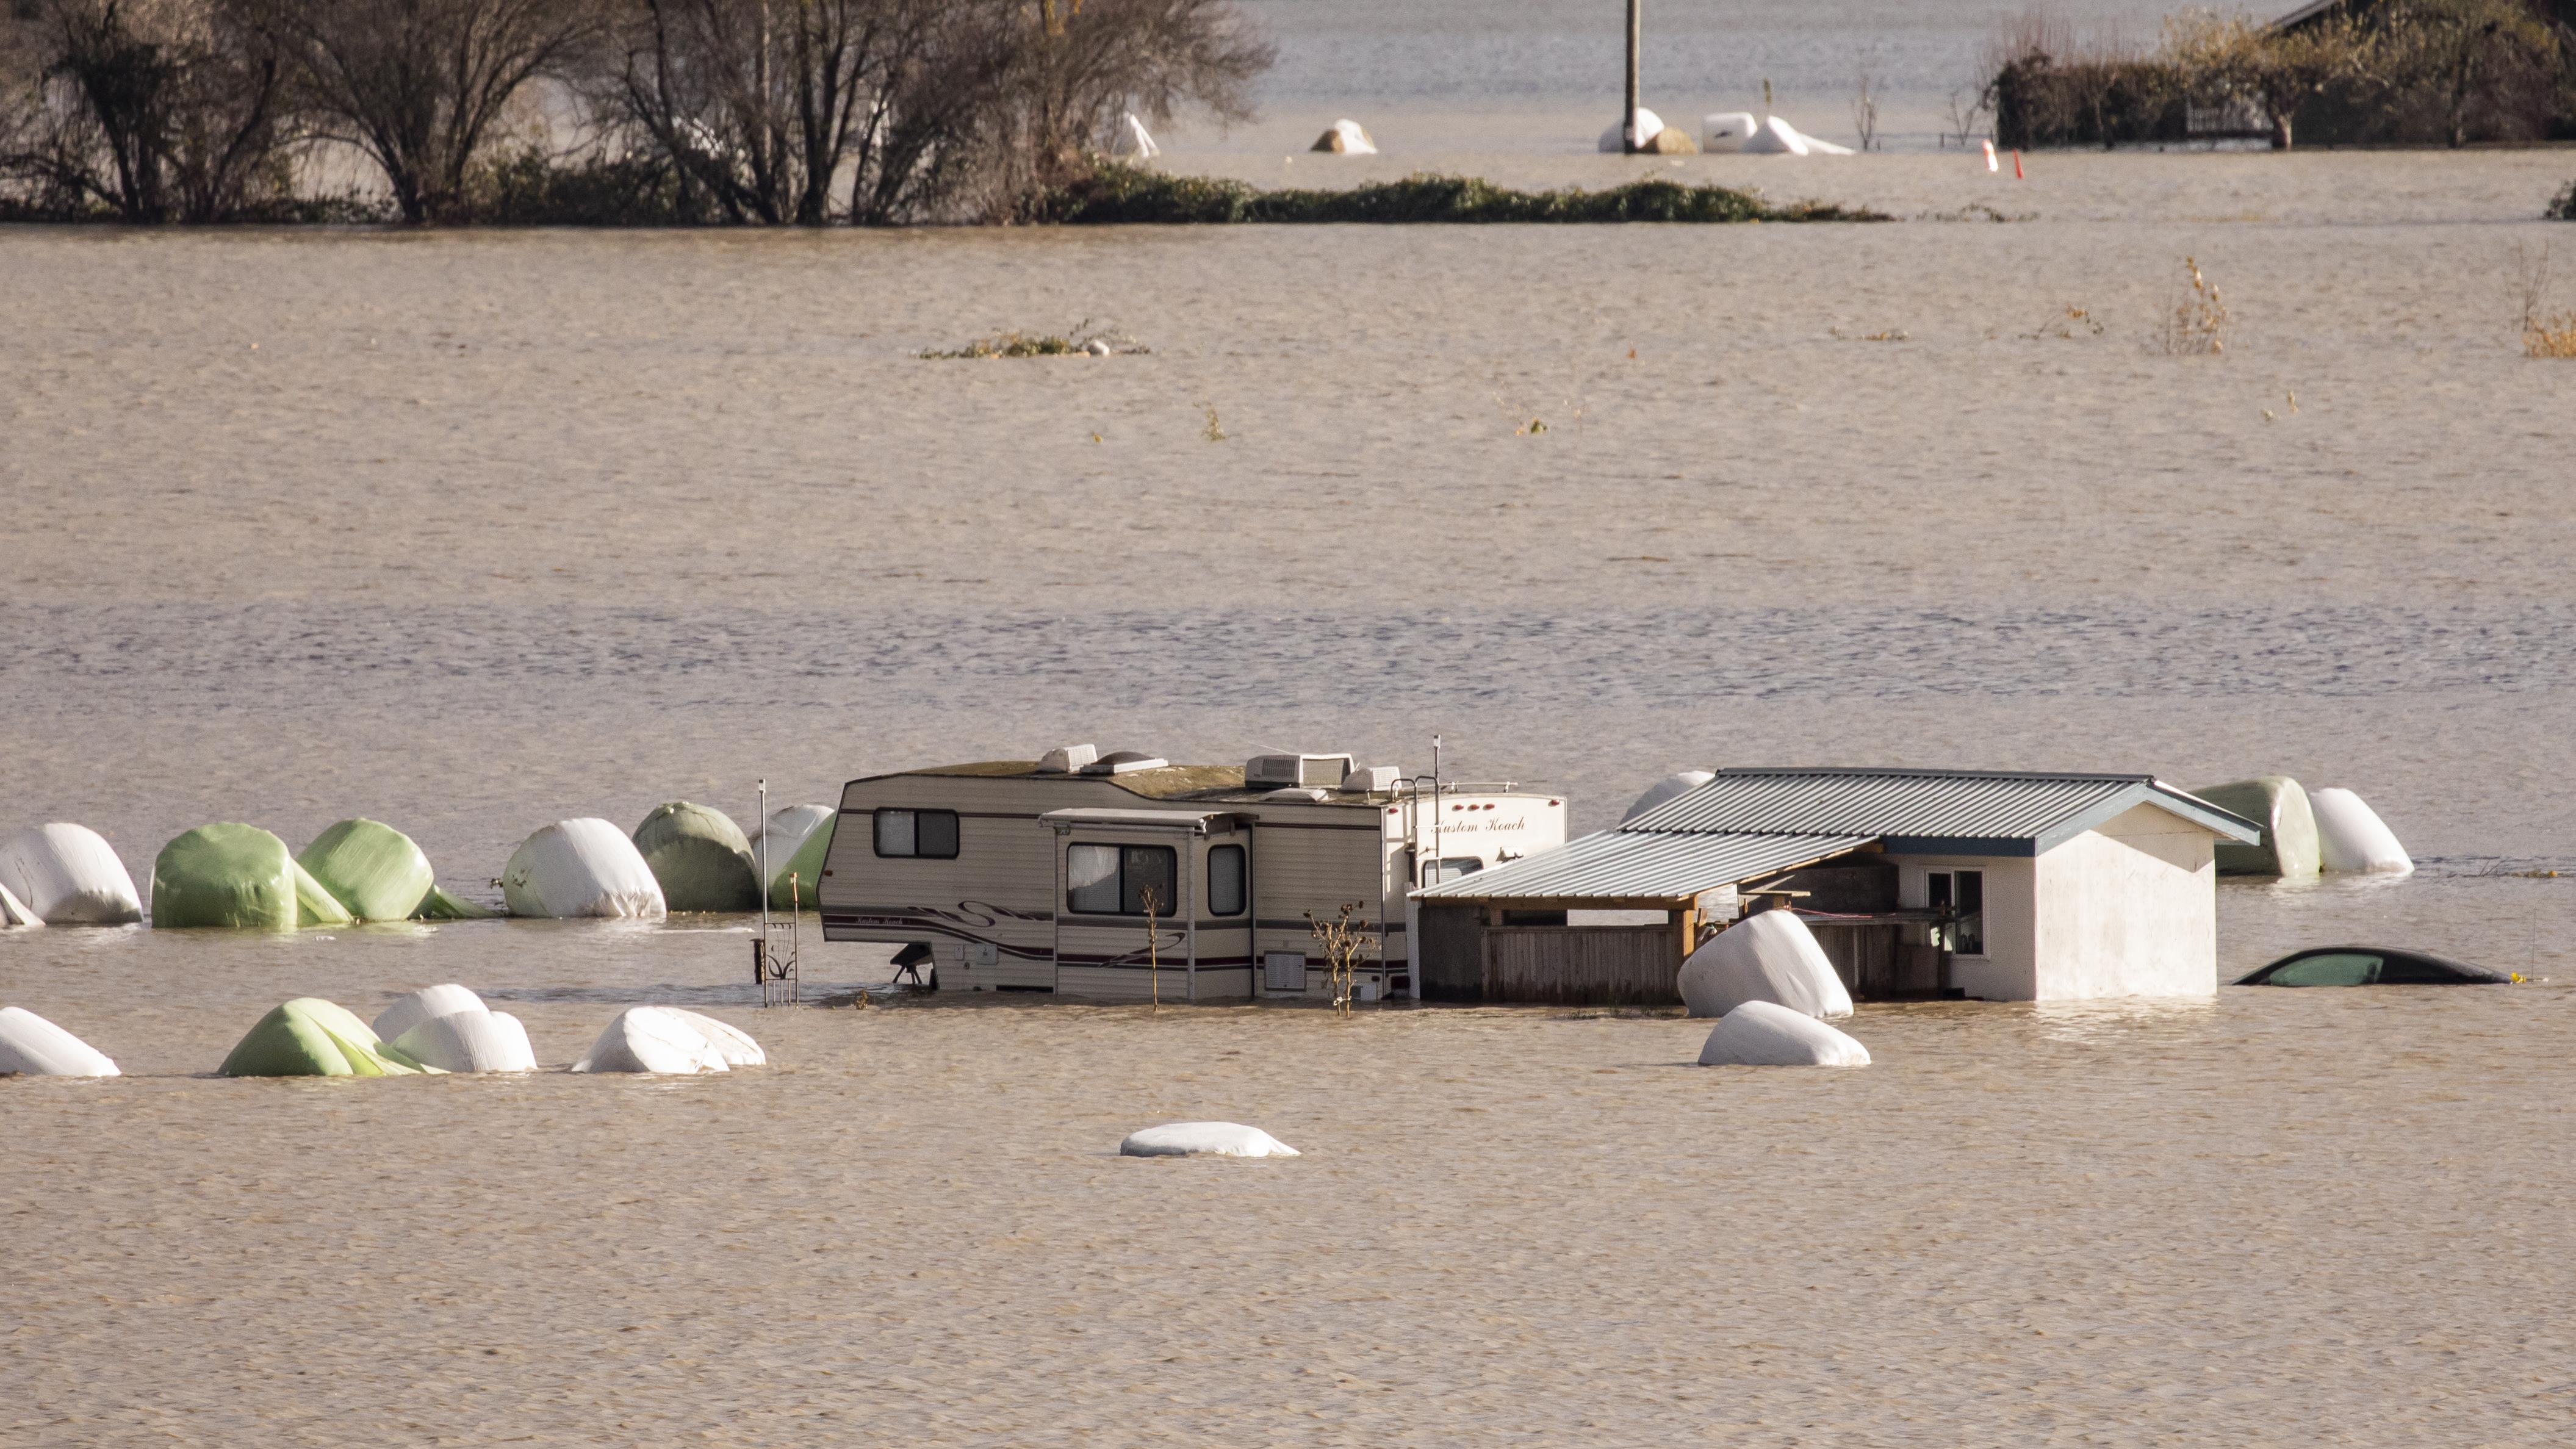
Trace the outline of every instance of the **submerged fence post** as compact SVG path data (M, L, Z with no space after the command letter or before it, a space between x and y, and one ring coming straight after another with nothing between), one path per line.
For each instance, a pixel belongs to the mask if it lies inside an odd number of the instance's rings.
M1641 16L1641 0L1628 0L1627 8L1625 106L1620 125L1623 138L1623 152L1636 155L1643 139L1637 135L1637 117L1640 101L1639 73L1642 25Z

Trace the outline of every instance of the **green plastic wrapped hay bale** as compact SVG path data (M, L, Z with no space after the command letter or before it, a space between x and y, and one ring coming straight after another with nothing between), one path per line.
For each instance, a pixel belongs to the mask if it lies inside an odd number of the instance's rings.
M297 857L298 863L349 915L362 920L387 921L407 919L418 913L434 887L434 873L423 852L411 838L390 826L363 817L342 820L325 830Z
M453 895L441 887L433 885L415 912L416 918L426 920L462 920L491 918L495 913L486 907Z
M750 846L738 826L721 811L684 801L661 804L637 827L632 840L661 887L669 912L738 912L758 909L760 888Z
M790 874L796 877L794 900L803 909L816 909L819 877L838 821L835 808L821 805L800 805L774 810L765 825L769 905L774 909L788 909L791 903ZM753 843L756 862L760 856L760 842Z
M186 832L165 845L154 863L151 909L154 927L217 927L292 930L299 924L299 872L283 841L270 832L247 824L229 822L206 825Z
M2221 839L2215 847L2215 866L2219 874L2276 875L2295 878L2315 876L2320 872L2320 839L2310 802L2304 789L2296 780L2281 775L2267 775L2193 791L2199 798L2261 826L2261 839L2251 846Z
M338 1004L319 998L297 998L270 1011L243 1037L218 1070L220 1075L231 1077L317 1076L391 1076L435 1072L386 1047L367 1024Z
M351 924L355 918L328 890L299 863L292 863L297 883L298 920L300 927L338 926Z

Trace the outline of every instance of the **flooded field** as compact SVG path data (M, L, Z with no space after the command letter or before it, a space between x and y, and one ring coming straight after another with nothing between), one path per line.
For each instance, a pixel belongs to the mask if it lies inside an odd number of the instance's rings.
M2274 769L2365 794L2424 863L2408 881L2221 889L2221 970L2343 938L2410 943L2554 980L2506 990L2226 991L2201 1005L1863 1007L1866 1071L1700 1071L1683 1021L1555 1011L1112 1010L1013 1003L754 1011L738 921L632 926L497 922L256 936L58 930L0 935L0 1002L43 1012L119 1059L124 1080L0 1082L0 1234L18 1290L0 1350L0 1440L15 1442L1422 1443L2563 1443L2570 1432L2570 925L2576 873L2565 744L2576 722L2575 365L2524 360L2513 338L2515 258L2566 232L2530 220L2576 159L2536 154L2042 157L2019 187L1937 152L1818 165L1707 157L1671 171L1924 215L1980 204L2027 219L1839 227L1346 229L787 236L0 233L0 827L73 819L102 830L141 880L163 840L208 819L250 819L298 843L352 813L412 832L453 890L484 899L518 839L567 814L633 823L660 799L826 801L852 775L1089 740L1197 761L1323 747L1419 766L1437 730L1456 768L1565 790L1580 831L1681 765L1859 763L2149 770L2188 786ZM775 1065L720 1078L241 1083L202 1077L263 1010L314 993L373 1016L392 992L465 982L526 1018L542 1062L569 1063L621 1004L680 1000L747 1026ZM1275 1163L1119 1161L1125 1131L1200 1115L1257 1122L1307 1154ZM924 362L918 351L1092 318L1152 350L1114 359ZM2156 339L2189 255L2221 286L2232 322L2224 356L2167 356ZM1616 157L1437 154L1515 184L1601 184L1641 169ZM811 947L808 980L843 989L884 975L883 948ZM1244 150L1203 160L1260 179L1310 171Z

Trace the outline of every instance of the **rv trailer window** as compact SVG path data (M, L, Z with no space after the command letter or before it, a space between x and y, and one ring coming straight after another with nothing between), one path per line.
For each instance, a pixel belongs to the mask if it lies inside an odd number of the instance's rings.
M1432 885L1479 872L1484 868L1484 861L1475 857L1442 858L1425 863L1423 885Z
M1111 846L1074 844L1068 847L1066 860L1067 907L1071 912L1093 914L1116 914L1118 906L1118 848Z
M879 857L955 859L959 852L958 816L954 811L881 809L875 812L875 852Z
M1149 846L1122 847L1121 876L1121 906L1123 914L1171 916L1175 914L1176 851L1171 847Z
M1208 893L1209 913L1220 918L1242 913L1246 907L1245 873L1246 849L1238 844L1212 847L1208 857Z

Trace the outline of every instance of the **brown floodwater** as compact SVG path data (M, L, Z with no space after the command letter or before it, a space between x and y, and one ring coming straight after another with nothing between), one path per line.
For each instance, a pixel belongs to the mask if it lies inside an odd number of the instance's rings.
M1837 227L1270 229L795 235L0 232L0 830L61 818L102 830L143 882L162 841L208 819L254 820L297 844L353 813L412 832L451 888L483 899L517 840L567 814L634 822L661 799L825 801L852 775L1087 740L1193 760L1340 747L1544 783L1598 829L1647 781L1686 764L1871 763L2150 770L2188 786L2274 769L2367 796L2423 862L2411 879L2221 887L2221 970L2337 939L2407 942L2551 980L2507 989L2221 992L2212 1003L1863 1007L1861 1071L1692 1069L1701 1029L1677 1018L1544 1010L1165 1010L936 1002L764 1012L740 982L743 923L456 923L255 936L142 929L0 933L0 992L115 1056L124 1079L0 1082L0 1243L13 1287L0 1341L0 1442L1471 1443L2561 1444L2576 1432L2571 1143L2576 691L2576 365L2520 356L2517 268L2555 241L2554 307L2576 312L2576 238L2532 219L2576 158L2552 153L2043 156L2018 186L1952 153L1819 163L1452 155L1514 184L1599 184L1650 169L1931 214L1977 204L2031 219ZM569 1063L622 1005L673 1000L743 1024L774 1064L716 1078L232 1082L204 1076L268 1006L312 993L373 1016L394 993L451 980L524 1017L544 1063ZM1264 1163L1116 1159L1126 1131L1194 1116L1254 1122L1306 1154ZM927 362L920 351L1091 320L1151 350L1109 359ZM2223 295L2225 354L2169 356L2157 339L2191 255ZM808 993L837 1000L885 974L884 950L808 944ZM1238 150L1207 163L1262 180L1316 171Z

